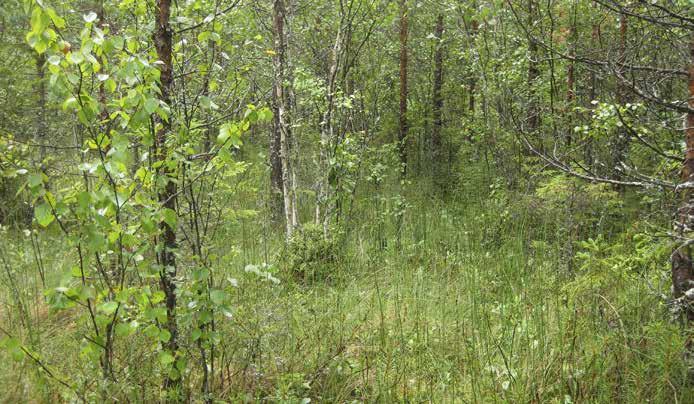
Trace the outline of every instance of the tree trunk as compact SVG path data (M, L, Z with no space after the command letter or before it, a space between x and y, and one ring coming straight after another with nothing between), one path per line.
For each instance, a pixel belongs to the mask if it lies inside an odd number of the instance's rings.
M435 61L434 78L432 96L432 113L433 117L432 136L432 163L435 182L439 182L442 174L440 165L442 154L442 140L441 136L442 126L442 120L443 98L442 94L443 78L444 73L443 68L444 47L443 42L444 22L444 18L443 14L438 14L437 19L435 33L437 39L435 55L434 57Z
M292 175L290 161L290 150L291 128L288 114L289 96L287 70L288 65L287 56L287 45L285 28L286 8L283 0L275 0L273 8L274 53L273 57L274 77L273 89L274 121L274 129L271 155L275 153L275 161L272 161L272 178L273 186L278 187L281 193L287 239L291 238L293 230L297 225L296 210L293 205L292 190ZM281 178L277 178L277 169ZM280 167L275 167L278 162Z
M400 0L400 30L399 35L400 47L399 70L400 91L399 108L399 131L398 135L399 151L402 175L405 176L407 171L407 141L408 131L407 108L408 86L408 19L407 0Z
M678 233L680 246L672 253L672 272L673 294L675 299L680 299L684 308L684 315L688 323L694 322L694 268L692 264L692 246L687 244L691 239L691 233L694 229L694 221L692 217L694 213L694 192L692 192L694 180L694 113L690 111L694 108L694 33L691 38L690 49L691 64L689 68L688 89L688 105L690 109L686 116L685 125L685 141L686 147L685 158L681 172L682 189L681 194L681 204L678 212L676 226Z
M567 112L569 119L569 123L566 132L566 144L571 147L572 141L572 136L573 130L572 126L573 122L573 111L575 96L575 64L574 59L576 55L577 27L576 23L577 13L577 2L574 1L572 10L571 21L569 25L568 40L568 55L572 59L568 60L567 73L567 92L566 96L567 106Z
M533 29L535 22L537 13L536 9L535 0L528 0L528 27L530 33L528 39L528 72L527 81L529 90L527 118L528 126L528 132L533 134L538 130L539 124L539 113L538 102L536 92L536 83L539 76L538 59L538 46L534 38Z
M42 172L45 169L43 160L46 158L46 152L45 139L47 135L48 129L46 118L46 107L47 101L46 92L45 69L46 58L45 53L38 54L38 52L35 57L35 63L37 75L38 109L36 117L36 126L33 142L39 145L39 162Z
M283 191L281 153L281 128L279 120L277 93L275 88L277 84L273 83L273 123L269 146L270 174L271 195L270 196L270 207L273 220L280 221L282 217L283 207Z
M628 27L627 16L624 14L620 14L619 31L619 39L618 60L618 64L617 69L621 74L624 70L623 66L626 61L626 51L627 33ZM617 90L616 94L618 103L623 103L626 97L627 89L624 83L619 79L617 86Z
M475 66L472 66L470 74L469 85L468 112L469 111L471 119L474 119L475 111L475 95L477 80ZM471 26L469 38L470 44L470 49L475 49L475 40L477 36L479 28L479 24L476 18L474 16L471 22ZM476 8L476 2L473 3L475 10Z
M594 13L591 18L595 21L592 23L590 47L591 51L597 54L600 50L600 32L599 17ZM590 78L589 97L587 109L594 109L593 101L598 99L598 77L595 69L590 69ZM594 164L593 141L592 137L585 140L585 144L583 153L584 155L584 159L588 167L593 168ZM591 3L592 7L597 9L596 3Z
M329 234L329 226L332 213L332 207L330 201L332 195L331 184L335 179L330 177L334 175L330 163L335 140L334 133L333 113L335 108L335 95L337 74L342 50L343 36L343 20L340 20L332 50L328 71L326 95L326 108L324 112L320 126L320 165L321 171L320 175L318 199L316 207L316 224L322 224L324 235L327 238Z
M619 180L622 179L622 166L626 158L629 139L629 135L625 128L618 128L617 134L613 144L614 166L615 179ZM626 61L626 50L628 23L626 14L620 14L619 31L619 42L617 66L617 71L622 75L625 70L624 65ZM618 78L616 89L616 100L618 105L624 105L628 100L628 90L626 85ZM622 192L624 187L616 187Z
M178 349L178 331L176 313L177 298L176 293L176 260L174 251L177 247L176 230L169 224L163 221L160 224L160 233L158 259L160 267L160 284L165 296L167 315L166 327L171 336L168 342L164 343L164 348L175 357ZM170 25L171 0L157 0L154 42L159 62L160 76L160 100L171 107L171 95L173 88L172 31ZM176 210L177 184L169 177L175 174L166 164L162 164L157 170L157 175L167 179L166 184L163 189L158 189L158 199L163 209ZM168 120L157 119L158 128L155 139L155 156L158 161L164 161L167 156L167 150L166 141L171 132L173 113ZM167 389L172 389L180 386L180 377L174 379L168 376L163 386Z
M210 85L214 68L217 50L215 41L209 41L208 49L210 54L209 66L204 79L202 94L205 97L209 97L210 91ZM209 153L212 149L212 141L217 128L214 124L211 115L206 115L206 128L201 151L203 153Z

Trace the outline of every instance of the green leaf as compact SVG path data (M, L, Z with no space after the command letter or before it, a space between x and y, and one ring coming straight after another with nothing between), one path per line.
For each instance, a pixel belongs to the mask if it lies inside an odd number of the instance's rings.
M228 141L232 146L237 146L241 145L241 132L236 124L230 124L228 123L221 126L219 134L216 141L220 144L224 144Z
M91 196L89 192L83 191L78 194L77 199L78 204L79 208L86 211L89 207L90 206Z
M119 337L131 335L134 330L130 323L118 323L115 327L115 332L116 336L121 336Z
M174 358L171 354L165 351L160 351L158 355L159 362L164 366L165 366L169 365L173 363L175 359Z
M269 122L273 117L273 113L270 108L265 107L265 108L260 109L258 112L258 119L261 121Z
M98 310L102 312L107 315L111 315L112 314L116 311L118 307L118 303L114 301L109 301L98 306Z
M200 312L199 319L200 323L205 324L209 323L211 322L213 318L212 313L208 310L202 310L204 311Z
M7 338L2 341L1 345L9 352L11 356L14 361L20 361L24 358L25 354L22 348L20 340L16 338Z
M230 128L228 124L225 124L220 127L219 133L217 139L217 143L221 144L225 143L229 138L231 135Z
M35 174L30 174L27 181L29 186L32 188L38 187L38 186L42 185L43 181L42 176L43 175L34 173Z
M199 40L197 41L203 43L206 42L209 38L211 33L208 31L204 31L200 33L199 32L197 39Z
M200 102L201 106L205 109L210 109L215 110L219 108L219 106L212 101L210 97L205 96L201 97Z
M55 218L50 207L47 203L43 203L35 207L35 217L39 225L46 227L52 223Z
M80 53L82 52L76 51L78 52L73 52L69 54L68 59L74 64L81 64L83 61L84 63L84 56Z
M95 252L104 250L108 245L107 240L103 233L99 231L96 227L92 225L85 226L85 230L86 235L85 240L86 246L90 251Z
M54 65L59 65L61 61L61 58L57 55L52 55L47 60L49 64Z
M159 308L154 308L149 311L148 311L147 315L148 314L161 323L163 323L167 321L167 312L165 308L157 307Z
M162 302L165 298L165 293L162 291L157 291L153 293L150 299L153 304L156 304Z
M148 326L143 330L144 335L145 335L150 338L158 338L160 334L160 331L158 327L152 324Z
M58 16L54 9L49 7L44 8L44 9L46 13L50 18L53 23L57 28L61 29L65 28L65 21L62 17Z
M155 98L147 98L144 104L144 107L145 111L149 114L156 112L158 107L159 107L159 102L160 101Z
M75 97L69 97L63 102L62 107L65 110L72 109L78 106L78 105L77 101Z
M162 329L159 334L159 340L164 343L168 342L171 338L171 334L168 330L164 329Z
M171 229L175 229L177 225L177 215L175 211L169 208L163 208L162 211L163 216L163 220Z
M210 292L210 298L213 303L214 304L218 306L223 304L225 302L227 295L225 291L217 289L215 289Z
M109 79L106 80L104 84L107 91L111 93L113 93L116 89L117 86L115 81L114 80L109 78Z

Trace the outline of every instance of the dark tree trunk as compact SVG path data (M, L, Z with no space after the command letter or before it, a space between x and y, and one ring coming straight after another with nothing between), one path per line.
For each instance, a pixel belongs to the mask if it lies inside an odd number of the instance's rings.
M282 169L280 155L280 130L279 117L277 111L276 100L273 99L273 121L272 130L270 138L269 151L271 188L270 203L270 207L273 220L278 221L282 220L283 204L283 194ZM274 91L273 96L274 99Z
M175 357L178 349L178 331L176 313L177 300L176 293L176 265L175 250L177 246L176 231L170 224L162 221L160 227L158 262L160 266L160 284L165 296L167 315L166 327L171 336L168 342L164 343L165 349ZM170 24L171 0L157 0L154 42L158 59L161 63L159 67L160 71L160 100L172 107L173 75L172 42L172 32ZM158 200L163 208L175 211L176 207L177 184L170 177L175 174L166 164L162 164L157 170L157 175L168 179L164 188L158 190ZM167 155L167 148L166 141L171 133L173 115L167 120L157 119L159 128L155 138L155 155L157 160L164 161ZM180 378L173 379L167 376L163 387L170 389L180 386Z

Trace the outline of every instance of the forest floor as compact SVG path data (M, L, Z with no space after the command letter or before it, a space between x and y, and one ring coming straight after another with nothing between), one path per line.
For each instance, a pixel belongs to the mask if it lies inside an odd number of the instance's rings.
M569 273L555 232L549 224L530 223L530 212L508 210L493 198L466 196L464 201L438 206L413 197L403 223L399 244L392 235L385 246L380 229L365 217L362 229L351 234L328 279L299 281L280 271L273 273L280 283L270 282L244 270L248 264L264 262L267 248L260 237L246 237L238 243L239 250L218 277L236 283L232 316L217 325L221 334L215 390L220 398L230 401L302 402L306 397L315 402L377 401L382 402L618 402L694 403L694 389L686 386L681 358L682 337L678 325L669 319L666 308L638 274L602 275L586 268ZM57 373L75 373L83 331L70 312L49 315L44 305L36 304L33 315L37 329L36 350ZM31 361L13 362L0 353L0 402L41 401L53 395L51 385L42 383ZM16 265L20 290L41 296L31 254L12 253ZM69 268L69 254L46 241L46 267L55 272L47 282L58 282L59 268ZM7 329L17 329L7 312L13 309L9 286L4 276L0 325ZM144 351L131 341L132 349L122 348L126 355L142 355ZM16 243L30 243L18 233ZM200 376L190 375L191 385Z

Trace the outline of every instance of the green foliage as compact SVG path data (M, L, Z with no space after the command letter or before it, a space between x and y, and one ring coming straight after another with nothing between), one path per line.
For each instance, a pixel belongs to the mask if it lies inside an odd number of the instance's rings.
M25 222L29 216L25 199L20 197L21 192L18 192L25 180L28 174L27 163L29 152L28 147L14 141L14 137L10 134L5 134L0 132L0 198L3 202L0 206L0 224L19 223Z
M278 257L279 266L296 278L304 282L322 281L332 279L339 275L340 261L343 257L341 248L333 231L326 237L321 226L307 224L297 230Z
M618 11L587 2L403 2L409 9L406 156L398 148L400 75L397 27L402 20L398 1L290 2L283 18L269 18L280 2L171 1L172 87L162 88L163 64L155 38L158 9L149 1L4 0L0 14L0 220L0 282L0 386L0 402L114 402L198 401L203 402L686 402L692 395L680 349L691 336L670 319L668 260L674 195L670 190L682 163L681 101L687 99L685 72L675 70L688 62L688 41L677 41L687 29L685 3L625 2L629 25L622 45ZM299 225L290 240L268 205L268 136L279 119L264 104L278 108L287 124L285 156ZM443 69L441 149L434 149L432 72ZM288 53L279 61L277 22L285 23ZM626 84L643 87L638 101L624 90ZM440 14L444 21L443 38L432 33ZM637 189L600 182L636 181ZM574 88L568 89L569 68L573 68ZM431 56L442 49L442 66ZM564 171L597 179L588 182Z
M539 206L542 210L541 214L550 215L572 215L574 220L586 224L594 224L605 219L605 216L619 211L623 206L623 202L618 192L610 184L598 183L588 183L578 178L560 174L552 176L538 186L536 194L540 202Z

